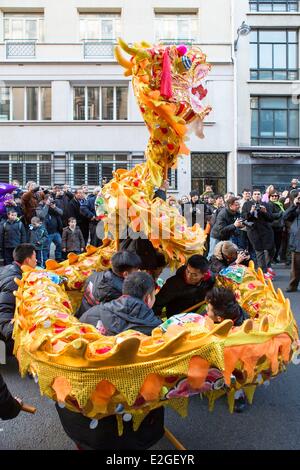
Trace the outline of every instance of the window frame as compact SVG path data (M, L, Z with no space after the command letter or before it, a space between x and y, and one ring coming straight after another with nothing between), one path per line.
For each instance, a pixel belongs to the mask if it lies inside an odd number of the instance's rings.
M1 86L0 88L5 89L9 89L9 120L0 120L0 122L5 122L9 121L18 122L34 122L38 121L47 122L52 120L52 89L51 85L37 85L31 84L33 85L15 85ZM38 88L38 118L33 120L31 119L27 119L27 88ZM24 119L13 119L13 88L20 88L24 89L24 98L23 107ZM51 119L42 119L42 94L41 90L45 88L50 89L51 93L50 92L51 104Z
M256 54L256 58L257 68L250 67L250 80L270 80L274 81L278 80L282 81L291 81L298 80L299 76L299 60L298 56L299 52L299 35L297 29L253 29L252 32L255 33L256 31L256 40L251 40L250 36L250 46L251 50L255 44ZM287 68L274 68L275 54L275 45L286 45L286 60ZM260 45L265 45L267 44L272 46L272 68L260 67L261 49ZM286 38L285 42L268 42L260 40L260 34L268 31L277 32L285 32ZM297 56L297 61L296 68L293 67L289 67L289 46L296 45L297 51L296 58ZM260 74L266 72L270 72L273 78L260 78ZM293 42L289 40L289 33L296 33L296 40L297 41ZM285 79L274 78L276 73L286 73ZM293 78L290 74L295 74ZM256 77L253 77L253 74L256 74Z
M155 13L155 23L154 21L155 37L156 41L161 41L165 42L169 40L172 41L179 42L183 41L191 43L197 43L199 34L199 18L198 13ZM176 19L176 32L174 28L173 38L164 37L163 31L163 27L161 26L161 22L164 19L170 19L172 18ZM179 36L178 21L187 19L191 21L189 29L190 29L189 37L183 37ZM194 26L191 22L195 22ZM195 33L193 38L193 32Z
M297 0L281 0L277 1L271 0L249 0L249 8L250 12L262 12L266 13L281 12L298 12L299 10L299 1ZM286 8L282 10L278 10L274 9L274 6L280 4L284 5L285 3ZM265 10L260 8L263 4L267 4L271 6L271 10ZM289 5L294 5L298 7L295 9L291 9L290 10ZM256 7L258 8L251 8L253 7L257 6Z
M68 174L68 180L70 185L75 188L81 186L82 184L90 186L98 186L105 175L103 176L102 166L106 164L108 165L112 165L112 172L119 168L124 168L128 170L139 164L145 163L146 159L142 153L138 156L129 152L71 152L68 156L68 165L69 169ZM98 164L98 183L92 184L88 183L89 172L88 167L89 163L92 165ZM175 192L178 188L178 175L177 170L171 169L169 171L170 190ZM74 173L74 167L76 164L80 165L84 165L84 170L83 174L84 178L84 182L76 183ZM74 160L74 157L79 157L82 156L82 160ZM124 157L126 154L127 160L121 160L120 157ZM94 160L89 159L94 156ZM113 178L112 174L110 178Z
M89 85L73 85L72 98L72 121L104 122L129 122L129 88L128 83L126 85L120 84L103 84L99 86ZM113 88L113 119L103 119L102 104L102 88ZM88 88L99 88L98 98L99 118L97 119L88 119ZM125 88L127 91L127 119L117 119L117 88ZM79 119L75 118L75 88L84 88L84 119Z
M295 147L299 145L299 106L294 108L290 106L292 98L291 96L270 96L263 95L259 96L250 96L251 122L251 145L254 146L295 146ZM275 111L286 111L287 131L287 137L276 137L275 132ZM272 137L261 136L261 111L267 111L272 112ZM285 108L261 107L261 99L265 98L281 99L286 99L287 105ZM298 131L298 138L290 137L290 130L289 111L297 111ZM258 128L257 136L253 136L252 130L253 118L253 111L257 111L257 130ZM253 108L251 101L255 99L258 100L258 106ZM269 144L262 143L262 141L269 141ZM285 143L279 143L275 141L285 141ZM290 143L290 141L295 141L297 142Z
M4 13L3 20L3 35L4 41L35 41L40 43L44 43L44 13L14 13L16 14L10 13ZM26 20L37 20L37 38L26 38ZM14 39L12 36L12 21L17 19L22 20L22 38ZM8 31L8 37L6 37L6 21L8 21L9 26Z
M121 35L121 13L79 13L79 39L81 42L86 41L93 41L97 40L105 42L116 42L117 37ZM86 26L89 19L90 20L94 18L94 22L98 20L98 38L92 38L88 37L87 30ZM113 27L112 38L103 38L103 28L102 21L112 19L113 23ZM84 37L82 37L82 26L83 22L85 26L84 30Z
M19 153L14 153L0 152L0 174L1 172L1 165L4 165L8 170L8 181L12 181L14 179L19 179L22 187L25 187L26 182L34 178L27 174L27 165L36 165L36 178L34 179L38 185L48 186L52 185L54 170L54 166L53 162L54 158L53 153L49 152L45 152L37 153L33 152ZM50 171L48 171L44 174L49 174L49 183L45 183L41 182L41 165L48 164ZM22 177L18 175L16 176L13 172L13 167L15 166L21 169ZM42 160L45 156L49 157L48 160ZM4 159L5 156L9 158ZM33 155L36 158L32 158Z

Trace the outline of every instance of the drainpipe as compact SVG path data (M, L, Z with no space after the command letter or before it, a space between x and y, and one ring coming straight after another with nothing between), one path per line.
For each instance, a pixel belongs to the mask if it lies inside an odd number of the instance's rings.
M235 35L236 37L234 10L234 1L236 0L231 0L231 6L230 4L231 12L231 55L233 67L233 145L231 162L228 166L228 174L230 174L231 180L231 187L228 188L229 191L233 191L236 195L238 186L237 183L237 164L238 160L237 156L238 142L238 99L237 76L237 72L236 53L234 49Z

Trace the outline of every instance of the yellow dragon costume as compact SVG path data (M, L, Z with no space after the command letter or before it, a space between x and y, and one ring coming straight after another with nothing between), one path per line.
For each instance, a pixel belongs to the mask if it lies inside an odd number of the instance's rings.
M240 327L234 328L230 319L218 325L202 315L189 314L173 317L152 332L151 338L135 331L127 331L112 337L102 336L93 326L80 323L72 314L82 295L80 291L85 279L95 270L104 270L110 266L110 259L116 248L115 242L105 238L102 248L88 247L87 252L78 256L71 254L65 262L59 264L49 259L46 270L24 269L23 280L17 280L15 323L14 328L15 351L23 377L29 370L39 383L41 392L74 412L80 412L95 421L112 414L117 416L120 435L124 414L131 416L136 430L150 410L160 406L173 406L182 416L186 415L189 395L203 394L208 398L210 410L219 396L227 395L230 411L234 410L234 392L242 388L251 403L256 386L282 372L290 361L298 362L298 337L297 328L289 303L280 290L276 293L271 281L266 282L261 271L256 272L252 263L248 268L238 267L224 271L217 282L234 290L239 302L251 317ZM175 167L178 155L188 152L185 144L187 125L193 122L200 135L202 122L211 109L200 104L207 93L202 83L210 68L202 51L195 47L137 44L131 47L120 40L115 53L127 76L132 75L134 91L150 134L145 164L136 166L132 171L117 170L112 181L106 185L98 201L99 219L103 218L107 231L123 222L135 231L142 230L156 247L164 253L170 265L174 267L184 263L191 254L203 252L205 235L198 225L190 228L176 209L153 197L155 186L160 186L169 168ZM121 53L121 48L132 57L127 61ZM56 283L60 276L67 278L64 284ZM152 233L152 224L158 229L159 237ZM122 213L122 203L128 211Z

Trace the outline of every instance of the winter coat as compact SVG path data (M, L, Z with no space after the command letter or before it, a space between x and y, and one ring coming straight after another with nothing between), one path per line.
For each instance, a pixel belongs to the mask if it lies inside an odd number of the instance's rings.
M253 223L252 227L247 227L247 234L250 241L252 245L256 251L271 250L274 246L274 233L271 224L276 218L274 214L273 216L271 210L269 203L265 203L261 202L260 205L265 206L268 212L264 213L259 210L256 218L255 215L250 213L252 206L256 204L253 201L249 201L244 204L242 212L244 218Z
M35 191L28 191L23 194L21 198L21 203L23 211L26 224L29 225L31 222L32 217L36 216L36 209L39 203L39 197L37 193L38 188L37 187Z
M130 329L135 330L150 336L153 329L162 323L160 319L154 314L153 310L146 305L141 299L123 294L121 297L110 302L100 304L93 307L84 313L80 318L80 322L94 325L103 335L111 336Z
M42 224L37 227L29 226L29 243L33 244L35 248L36 251L47 250L49 249L49 242L48 233L44 225Z
M270 213L271 212L274 218L275 216L276 218L271 224L273 230L282 230L283 228L283 217L284 209L280 202L276 203L272 202L269 202Z
M83 215L81 211L81 207L85 204L85 201L80 201L75 197L69 201L68 208L68 217L74 217L76 220L78 225L88 225L89 219Z
M48 206L47 204L41 203L37 208L36 213L39 218L44 221L45 226L47 230L48 234L58 233L62 233L63 226L61 217L63 213L63 211L57 207L53 208Z
M90 220L91 219L94 217L96 217L96 212L95 207L96 195L90 195L85 201L85 203L80 206L80 213L86 218Z
M15 262L11 263L13 264L8 265L1 269L0 274L0 339L4 340L5 342L11 340L12 337L13 325L11 322L14 316L16 302L13 292L19 288L15 282L15 278L21 279L23 274L20 265Z
M62 216L63 226L67 226L67 224L69 216L68 207L69 207L69 203L74 196L71 192L67 191L61 196L56 197L54 200L55 203L57 208L61 209L63 211Z
M85 242L81 231L79 227L76 226L74 231L69 228L70 227L66 227L63 229L62 240L62 250L66 249L67 252L80 252L84 250L85 246Z
M300 253L300 206L292 205L285 212L283 216L284 221L291 222L290 231L289 243L291 251L295 252Z
M231 237L237 234L237 229L233 223L240 217L240 213L235 213L231 211L227 208L223 208L218 214L215 222L211 231L211 237L221 241L230 240Z
M214 255L213 255L210 260L209 265L210 263L210 269L213 273L217 274L223 269L228 267L229 265L226 261L225 259L219 259Z
M4 220L0 225L0 250L3 250L7 248L14 248L20 244L26 242L26 231L24 226L22 222L18 220L11 222L8 220Z
M179 313L183 312L187 309L199 303L204 300L207 292L214 286L215 278L213 274L209 271L204 275L204 277L198 285L191 285L186 283L185 274L186 266L182 266L177 270L176 274L168 279L156 297L156 300L153 309L157 316L161 314L163 307L166 307L166 315L168 318Z
M84 291L82 302L76 314L76 317L80 317L85 311L98 304L101 302L109 302L120 297L122 294L122 290L124 278L117 276L111 269L109 270L100 272L96 272L89 276L85 282Z
M239 305L239 316L235 319L233 320L235 328L236 327L241 326L244 322L245 321L250 318L250 317L246 311Z
M19 402L12 396L7 387L0 373L0 418L3 420L7 420L15 418L19 413L21 409L21 406Z

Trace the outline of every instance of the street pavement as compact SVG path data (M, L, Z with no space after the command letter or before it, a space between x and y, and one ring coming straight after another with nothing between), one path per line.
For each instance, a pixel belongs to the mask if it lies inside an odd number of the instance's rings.
M230 415L224 397L217 401L213 413L209 412L206 400L201 400L199 396L193 397L190 401L188 418L181 419L175 411L167 409L166 414L165 424L169 429L183 444L188 450L277 450L298 450L300 446L300 366L290 365L285 373L271 381L268 387L262 386L257 389L252 406L248 406L244 413ZM9 421L0 421L0 449L21 450L74 450L74 445L64 432L57 415L53 402L47 398L40 396L38 385L30 378L21 379L19 375L16 361L12 358L5 366L1 366L1 371L11 391L15 395L23 397L26 402L37 407L36 415L21 413L16 419ZM283 289L287 286L290 270L280 265L276 269L277 275L275 285ZM300 292L289 294L293 311L298 322L300 322L299 302ZM164 438L151 449L154 450L173 450L174 446Z

